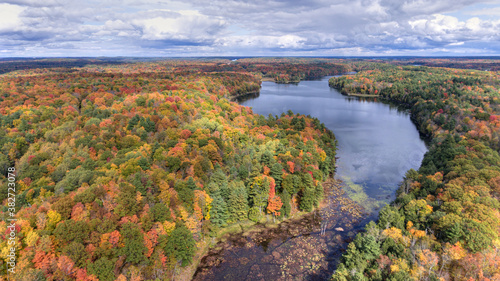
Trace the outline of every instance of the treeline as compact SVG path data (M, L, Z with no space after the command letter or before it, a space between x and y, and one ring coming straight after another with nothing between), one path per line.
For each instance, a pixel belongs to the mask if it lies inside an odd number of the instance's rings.
M71 68L78 67L83 67L90 64L95 65L99 65L120 64L125 62L121 59L113 59L109 58L95 59L58 59L52 58L50 59L0 59L0 74L8 73L8 72L31 69L45 69L47 68L58 69L61 71L67 71Z
M377 223L368 224L364 233L358 235L348 248L332 279L337 280L496 280L500 278L500 242L499 238L500 222L499 204L500 184L499 127L500 75L495 72L488 72L427 67L423 66L393 66L387 63L381 71L376 65L355 75L331 79L329 84L345 93L362 93L375 96L410 109L412 118L421 132L430 139L430 146L418 171L408 171L398 191L397 200L382 209Z
M279 83L297 83L303 80L319 78L326 76L337 75L343 74L351 71L351 68L341 60L323 59L311 59L295 58L285 59L287 58L261 59L242 59L237 61L237 64L248 71L262 73L263 77L270 78Z
M223 60L224 59L216 60L198 61L184 60L176 62L174 61L164 61L160 63L172 64L176 71L201 72L228 72L251 73L260 77L270 79L278 83L297 83L302 80L320 78L326 76L343 74L351 71L351 66L345 63L345 60L337 59L322 59L286 58L246 58L235 61Z
M17 280L140 280L171 279L175 269L189 265L206 240L227 225L246 220L258 221L269 215L279 219L299 211L311 211L321 199L323 192L321 182L334 171L336 142L332 133L317 119L290 112L265 118L227 99L234 95L258 89L260 82L259 77L248 73L187 71L179 60L125 65L94 65L68 72L37 69L14 72L0 76L0 199L3 203L2 218L7 216L7 181L5 177L8 167L15 167L17 172L16 209L16 240L18 261L15 274ZM10 249L6 239L7 225L4 219L0 224L0 248L3 253ZM4 259L0 260L1 276L6 276L6 264ZM200 69L213 62L196 64L191 62L194 69Z
M433 67L458 68L456 69L475 69L485 71L500 71L500 62L496 59L486 59L488 58L480 59L476 58L472 59L468 58L443 58L439 59L435 59L413 59L406 61L398 61L392 63L399 64L405 64L426 66Z

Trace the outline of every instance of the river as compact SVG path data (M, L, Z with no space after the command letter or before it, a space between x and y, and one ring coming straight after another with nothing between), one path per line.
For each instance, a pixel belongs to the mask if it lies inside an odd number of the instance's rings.
M325 207L305 218L302 222L288 223L273 230L265 230L261 234L241 234L233 235L213 249L202 261L194 280L326 280L338 262L342 249L369 220L375 219L380 208L394 199L395 192L406 171L411 168L418 169L427 149L408 113L394 106L371 99L345 96L328 86L328 76L318 80L302 81L298 84L280 84L264 81L259 95L244 100L239 103L253 108L254 112L266 116L270 114L280 116L282 112L291 111L316 117L334 133L338 141L336 178L343 181L342 190L335 189L327 199ZM350 198L365 208L363 212L356 210ZM341 195L342 191L346 192L349 199Z

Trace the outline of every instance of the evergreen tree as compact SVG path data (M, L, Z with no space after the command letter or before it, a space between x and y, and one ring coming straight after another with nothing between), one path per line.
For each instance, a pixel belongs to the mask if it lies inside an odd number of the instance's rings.
M197 186L193 178L191 177L189 177L186 184L187 188L191 190L195 190L197 187Z
M142 119L140 122L140 126L144 127L144 129L148 132L154 132L155 130L155 124L148 116L146 119Z
M220 167L215 170L210 179L210 181L209 185L211 185L211 186L210 190L213 190L213 193L219 192L219 193L223 199L227 202L229 200L229 196L230 192L228 188L228 179ZM209 191L210 192L212 193L212 191Z
M281 186L283 172L282 171L283 167L280 163L276 163L271 166L270 174L272 178L273 177L275 181L277 191L278 190L280 190Z
M121 217L133 215L137 213L143 207L138 204L136 199L137 195L135 187L133 185L126 183L120 183L120 192L117 199L118 204L115 209L115 213Z
M262 217L262 215L259 209L260 208L255 207L251 207L249 211L249 213L248 218L253 221L256 222L258 222Z
M141 192L142 195L146 195L147 189L145 185L143 184L142 179L142 174L141 172L137 172L134 176L132 183L135 187L137 191Z
M148 250L144 244L144 240L143 235L138 225L130 222L126 222L122 227L121 234L124 240L124 247L120 249L120 253L126 256L126 261L132 263L137 264L141 262L145 259L145 254Z
M316 199L315 188L313 184L313 180L311 175L309 173L305 173L303 177L303 181L304 185L301 194L300 202L299 206L301 210L308 212L312 211L313 206Z
M171 217L170 215L170 211L167 206L161 203L156 203L151 210L151 212L153 216L154 221L159 222L163 222Z
M180 199L184 202L185 206L191 210L192 210L193 207L194 193L193 189L187 187L187 186L186 182L182 181L177 181L174 186L174 188L177 192Z
M279 195L283 204L281 210L281 216L288 217L290 214L291 210L291 206L290 201L291 201L291 197L289 193L285 191L279 194Z
M189 230L182 222L178 222L174 230L170 235L166 244L164 250L167 256L174 255L176 259L181 260L181 265L185 266L191 263L194 255L196 243L191 232Z
M88 269L88 273L96 276L100 280L107 281L111 281L116 279L116 278L113 272L114 266L114 262L105 257L102 257L91 264L90 262L87 268Z
M268 201L268 196L270 184L267 178L263 181L257 180L250 186L249 191L249 198L250 204L248 204L252 207L257 207L261 213L264 211Z
M260 162L264 165L269 167L274 160L273 155L269 150L265 150L262 154L261 157Z
M291 174L285 177L282 182L282 188L283 192L287 192L289 195L290 196L296 193L296 191L294 185L294 179L295 175L291 175Z
M247 193L244 186L242 182L231 182L230 189L230 193L228 205L229 215L229 222L233 223L247 218L248 208Z
M324 193L323 186L319 183L318 183L315 188L314 201L314 206L317 207L319 206L319 201L320 203L323 198Z
M215 195L213 198L212 207L210 214L212 223L220 227L221 226L225 226L228 218L228 210L227 205L223 198L219 195Z
M378 258L381 252L380 251L380 246L372 235L365 234L357 237L354 242L356 246L356 247L366 259L372 260Z

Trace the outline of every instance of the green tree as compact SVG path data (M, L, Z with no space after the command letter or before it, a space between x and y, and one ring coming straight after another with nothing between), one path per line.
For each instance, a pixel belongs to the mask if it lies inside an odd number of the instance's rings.
M215 195L213 198L212 207L210 214L211 214L211 219L212 223L219 227L227 225L228 214L228 210L227 205L223 198L219 195Z
M54 234L57 239L62 240L68 242L74 241L80 243L82 243L88 239L90 230L87 224L83 221L75 221L71 219L70 220L66 220L58 224L55 230L54 229Z
M120 193L118 194L117 203L118 203L114 211L118 215L121 217L126 216L130 216L135 214L143 208L137 201L137 193L135 188L133 185L126 183L120 183Z
M94 275L100 280L107 281L111 281L116 279L116 278L113 272L114 266L114 262L105 257L101 257L101 258L92 263L89 263L88 267L87 265L88 273Z
M288 217L290 214L291 210L291 206L290 201L291 201L291 197L289 193L285 191L279 194L279 195L283 204L281 210L281 216Z
M153 217L154 221L159 222L163 222L171 217L169 208L165 205L161 203L156 203L151 210L151 212L153 215Z
M308 212L312 211L313 206L316 199L315 188L313 182L312 176L308 173L304 173L303 179L304 185L302 191L301 189L301 194L299 206L301 210Z
M275 163L271 166L270 173L271 177L273 177L275 181L277 191L278 190L280 190L282 179L283 171L282 173L283 166L279 163Z
M140 229L136 224L130 222L126 222L122 227L120 233L124 240L124 247L120 249L120 254L127 256L125 261L137 264L145 260L145 253L147 252L147 248L144 244L144 240L143 235Z
M230 192L228 204L229 218L230 223L236 222L240 220L244 220L247 218L248 210L247 192L242 182L238 181L239 182L231 182L230 187Z
M176 257L176 259L180 260L183 267L191 263L194 255L195 249L196 244L190 231L182 222L178 222L174 230L170 235L166 244L164 250L167 255L172 255Z
M63 249L63 253L69 257L70 257L73 262L74 262L76 266L80 267L84 266L88 257L87 253L83 244L78 242L73 241Z
M390 205L386 205L380 210L379 215L378 226L382 229L391 228L389 227L393 226L400 229L404 229L404 216L402 216L396 207Z

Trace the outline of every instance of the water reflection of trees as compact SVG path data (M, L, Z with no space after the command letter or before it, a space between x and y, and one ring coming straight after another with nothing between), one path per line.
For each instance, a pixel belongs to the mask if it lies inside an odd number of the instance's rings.
M236 102L241 103L250 100L258 98L260 96L260 92L253 92L255 93L250 93L246 95L238 97L235 100Z

